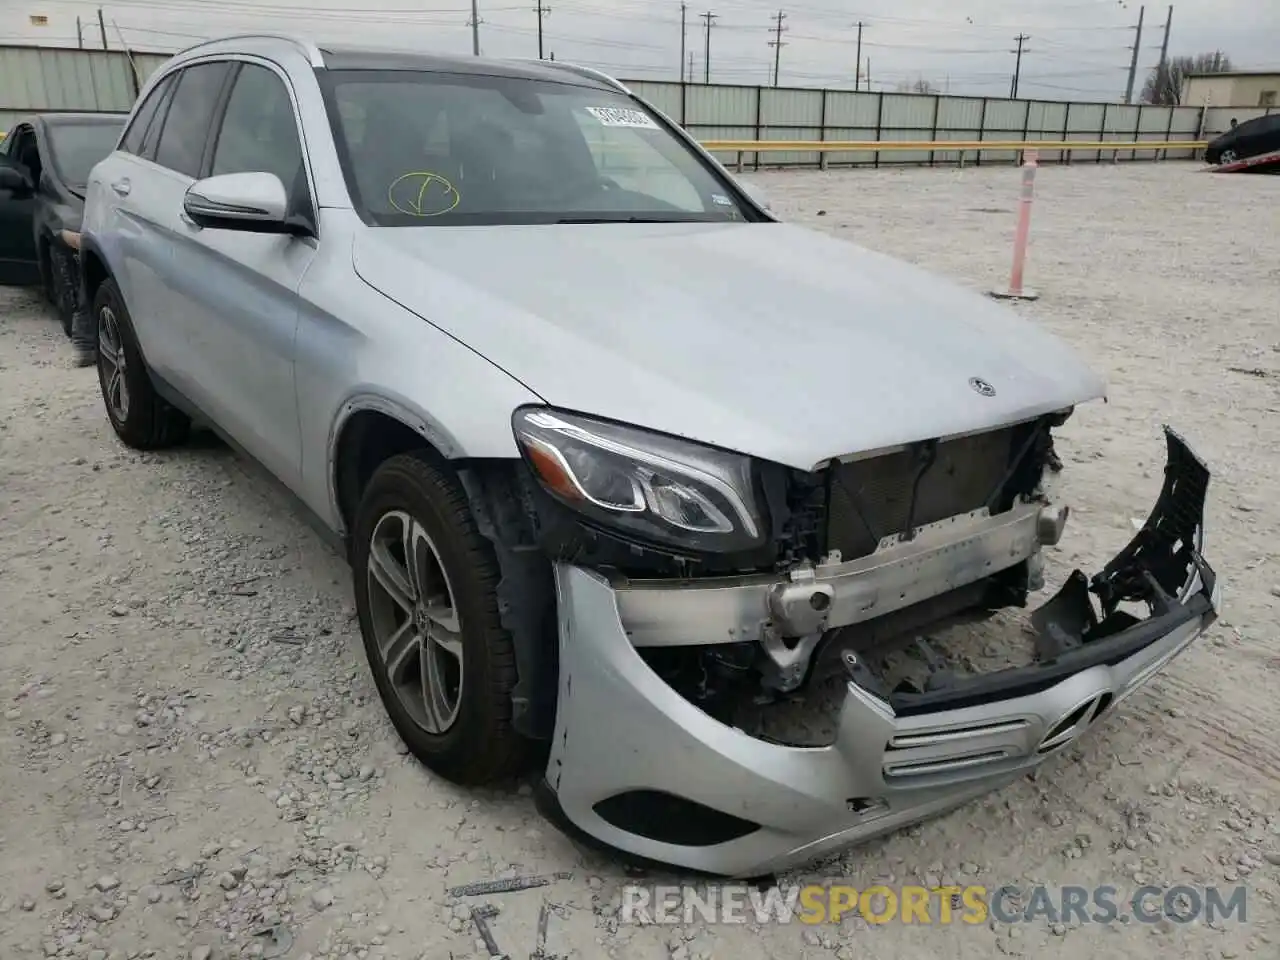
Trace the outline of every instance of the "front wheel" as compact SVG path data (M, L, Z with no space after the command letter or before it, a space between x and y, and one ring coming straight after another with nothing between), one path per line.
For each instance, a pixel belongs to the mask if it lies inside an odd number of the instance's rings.
M360 502L354 525L354 590L364 646L379 695L399 735L419 761L458 784L477 785L515 776L530 756L529 743L513 729L511 694L517 680L512 639L501 625L496 590L500 574L490 545L477 530L465 496L454 478L417 452L391 457L377 469Z
M1226 149L1220 154L1218 160L1218 165L1225 165L1237 162L1238 158L1236 151L1230 149Z

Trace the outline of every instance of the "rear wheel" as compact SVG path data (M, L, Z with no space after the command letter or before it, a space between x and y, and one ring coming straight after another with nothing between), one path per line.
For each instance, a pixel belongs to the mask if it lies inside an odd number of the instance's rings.
M521 772L529 756L529 744L511 725L511 693L516 681L513 641L501 625L496 595L499 572L491 547L476 528L465 496L454 478L419 452L394 456L377 469L361 500L354 525L354 590L366 654L383 704L403 741L421 762L456 783L472 785L508 778Z
M51 245L49 239L41 239L38 253L38 263L41 279L42 291L46 300L52 305L56 305L56 285L53 261L51 254Z
M114 280L106 280L98 287L93 306L98 336L97 365L101 390L109 419L118 437L129 446L142 451L174 446L187 438L191 423L185 415L171 406L156 393L140 351L130 317Z

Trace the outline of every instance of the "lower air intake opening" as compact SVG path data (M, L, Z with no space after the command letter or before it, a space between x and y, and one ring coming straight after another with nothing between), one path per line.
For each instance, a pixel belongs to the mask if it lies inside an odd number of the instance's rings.
M660 791L634 790L618 794L596 803L592 809L605 821L616 828L652 841L688 847L706 847L742 838L759 829L758 824L711 808L691 800Z

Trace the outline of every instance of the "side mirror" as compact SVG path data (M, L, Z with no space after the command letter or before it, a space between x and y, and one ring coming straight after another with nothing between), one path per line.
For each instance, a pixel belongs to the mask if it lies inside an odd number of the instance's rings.
M757 185L743 181L739 181L740 184L751 199L759 206L766 210L772 210L768 195L762 188Z
M24 197L32 193L34 189L30 176L23 168L8 163L0 163L0 189L12 192L15 196Z
M187 189L182 206L187 217L199 227L261 233L290 234L299 232L299 226L290 218L288 197L281 181L275 174L264 172L252 172L215 176L197 181Z

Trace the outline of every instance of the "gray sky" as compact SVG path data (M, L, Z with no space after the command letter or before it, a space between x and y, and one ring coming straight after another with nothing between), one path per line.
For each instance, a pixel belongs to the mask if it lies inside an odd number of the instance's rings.
M852 87L858 20L864 22L862 55L873 89L893 89L898 83L922 78L953 93L1007 95L1014 63L1015 35L1027 33L1019 94L1046 99L1117 99L1123 92L1140 4L1132 0L738 0L699 0L688 8L687 54L693 53L695 78L703 77L705 39L702 12L715 13L711 39L711 82L769 84L773 65L772 18L780 6L786 15L781 60L781 85ZM109 44L171 51L210 36L245 30L281 30L309 35L320 41L346 40L467 54L471 53L470 0L375 0L363 7L353 0L116 0L103 4ZM630 79L678 79L681 43L681 9L678 0L544 0L544 47L558 59L578 61ZM1169 52L1172 56L1222 48L1239 68L1280 68L1280 3L1275 0L1183 0L1175 5ZM4 0L0 13L0 43L76 44L76 16L82 19L85 46L101 46L95 0ZM494 56L538 56L536 0L479 0L481 53ZM1147 5L1139 57L1138 88L1147 70L1157 62L1168 5ZM47 16L48 26L32 26L31 15Z

